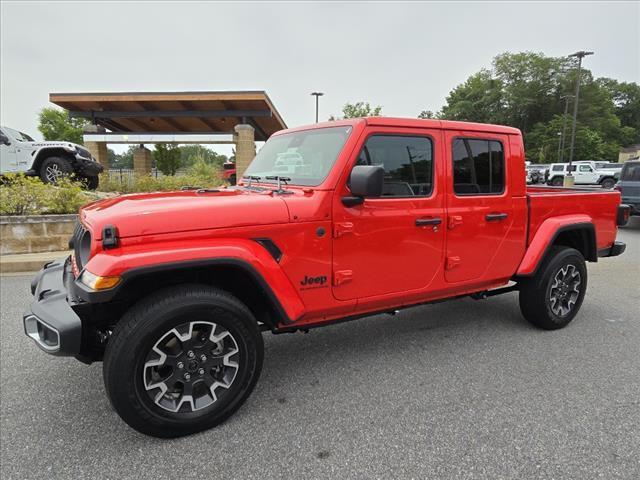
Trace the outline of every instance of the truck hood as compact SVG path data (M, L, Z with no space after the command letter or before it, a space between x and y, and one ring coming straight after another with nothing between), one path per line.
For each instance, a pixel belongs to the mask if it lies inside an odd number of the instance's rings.
M284 223L289 221L288 207L282 199L268 192L260 193L231 188L217 191L182 191L124 195L91 203L80 210L80 216L84 224L92 230L95 239L100 240L104 226L111 225L117 227L119 237L123 238L136 236L234 227Z

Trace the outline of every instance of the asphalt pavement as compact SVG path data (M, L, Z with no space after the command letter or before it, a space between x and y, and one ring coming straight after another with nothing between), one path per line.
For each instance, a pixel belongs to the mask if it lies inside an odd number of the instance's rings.
M21 315L30 300L28 276L2 277L0 335L1 479L60 478L148 479L285 478L451 478L640 479L640 217L618 234L627 244L626 254L589 265L589 288L581 312L567 328L552 333L531 327L519 314L516 292L482 301L467 299L410 309L394 317L383 315L314 330L310 334L265 335L265 363L259 384L245 405L226 423L210 431L173 441L148 438L128 428L113 411L103 389L101 363L87 366L69 358L54 358L40 351L23 335Z

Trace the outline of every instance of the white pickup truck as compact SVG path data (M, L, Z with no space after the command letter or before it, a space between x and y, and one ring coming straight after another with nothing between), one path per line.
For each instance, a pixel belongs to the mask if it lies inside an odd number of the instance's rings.
M613 168L600 168L597 164L602 162L588 161L577 161L572 163L571 168L572 175L574 176L576 185L599 185L605 188L609 189L613 188L619 177L620 170ZM569 170L569 163L554 163L550 165L548 173L547 184L555 186L562 186L564 177Z
M26 134L10 128L2 126L0 130L0 174L13 173L22 173L39 177L44 183L55 183L61 176L74 174L78 179L83 180L88 189L97 189L99 182L99 174L103 171L103 167L94 159L89 151L83 147L73 143L61 141L46 141L38 142Z

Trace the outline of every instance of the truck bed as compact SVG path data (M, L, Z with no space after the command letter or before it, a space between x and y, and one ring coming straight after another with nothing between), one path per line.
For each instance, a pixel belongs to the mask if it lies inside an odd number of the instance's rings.
M596 240L598 249L608 248L615 240L617 228L617 207L620 203L620 195L618 191L599 188L572 187L574 188L542 186L527 186L527 195L529 215L529 228L527 240L527 246L531 241L541 224L548 218L562 216L587 216L595 226L596 232Z

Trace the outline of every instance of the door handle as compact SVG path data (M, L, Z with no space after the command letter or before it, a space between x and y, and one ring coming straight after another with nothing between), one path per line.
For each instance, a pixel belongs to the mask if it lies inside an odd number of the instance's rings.
M437 226L441 224L442 222L441 218L420 218L415 220L415 225L419 227L426 226Z
M486 221L501 221L507 218L509 214L505 213L490 213L485 216Z

